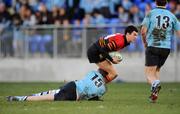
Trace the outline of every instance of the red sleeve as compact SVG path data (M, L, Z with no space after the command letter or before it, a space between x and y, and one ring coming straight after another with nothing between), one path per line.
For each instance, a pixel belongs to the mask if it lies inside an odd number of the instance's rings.
M123 34L117 33L115 34L107 35L106 37L102 37L98 40L97 44L99 48L99 50L104 58L106 58L111 61L113 60L111 56L110 57L109 52L116 51L117 51L125 47L125 39Z
M115 34L108 38L108 43L107 44L108 48L112 51L116 51L121 49L125 47L125 39L123 34L118 33L116 34Z

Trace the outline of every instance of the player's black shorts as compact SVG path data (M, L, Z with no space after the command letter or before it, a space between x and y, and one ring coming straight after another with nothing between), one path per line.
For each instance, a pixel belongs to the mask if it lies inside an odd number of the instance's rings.
M90 63L98 63L103 61L106 60L106 59L99 55L101 54L98 48L95 44L93 44L88 48L87 55L88 59Z
M76 85L74 81L72 81L66 84L62 87L60 89L59 93L58 93L54 95L54 99L55 101L70 100L76 100L77 97L76 92Z
M157 66L159 69L164 64L170 52L170 49L162 48L151 47L147 47L145 54L145 66Z

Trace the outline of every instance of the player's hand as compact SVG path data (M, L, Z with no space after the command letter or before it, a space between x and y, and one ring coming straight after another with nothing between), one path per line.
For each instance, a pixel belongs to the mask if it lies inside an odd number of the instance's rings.
M114 57L111 59L113 59L112 63L114 64L118 64L120 61L118 57Z

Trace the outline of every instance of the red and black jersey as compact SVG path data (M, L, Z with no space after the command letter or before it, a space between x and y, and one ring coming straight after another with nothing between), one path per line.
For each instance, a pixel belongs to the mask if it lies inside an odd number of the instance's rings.
M128 45L130 44L128 43L127 42L127 41L124 35L119 33L114 34L103 37L99 38L99 40L95 43L101 48L106 48L106 51L110 52L113 51L117 51L127 46Z
M98 48L98 49L104 57L110 60L111 62L112 60L112 59L109 55L108 53L113 51L117 51L125 47L131 43L126 42L128 41L127 40L123 34L119 33L115 33L115 34L104 36L106 37L100 37L96 43L95 44Z

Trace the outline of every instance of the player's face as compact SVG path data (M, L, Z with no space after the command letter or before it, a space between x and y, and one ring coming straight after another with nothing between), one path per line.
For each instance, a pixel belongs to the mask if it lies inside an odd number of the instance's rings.
M127 36L128 35L127 37L129 37L129 41L133 42L134 41L135 41L138 35L138 33L134 31L130 34L128 32Z

